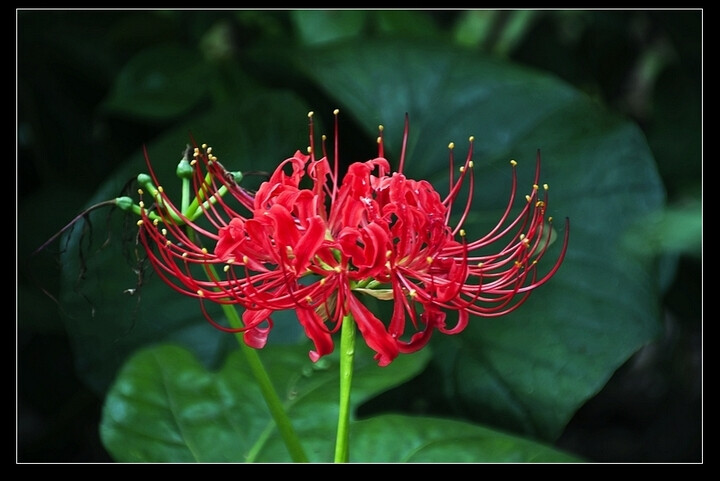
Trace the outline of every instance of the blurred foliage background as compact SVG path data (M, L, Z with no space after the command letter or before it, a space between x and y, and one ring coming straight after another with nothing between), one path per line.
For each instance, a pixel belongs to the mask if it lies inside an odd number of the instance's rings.
M221 103L245 84L291 89L311 104L326 107L327 102L316 88L275 62L271 52L280 45L321 45L339 41L361 42L385 38L444 43L551 73L638 125L646 137L667 193L667 208L630 242L650 255L662 253L670 266L663 280L662 307L663 334L624 363L602 389L576 413L555 445L594 462L699 462L702 455L702 259L700 242L702 193L702 10L550 10L326 11L242 10L238 11L17 10L17 253L18 257L17 328L17 459L21 462L94 462L111 460L97 436L103 398L78 377L60 306L49 296L59 292L61 280L56 244L35 256L33 252L84 208L100 184L126 159L167 131L202 113L205 102ZM188 56L175 91L144 99L131 73L143 70L143 53L167 44ZM198 69L199 64L213 65L213 70ZM259 60L257 52L270 52Z

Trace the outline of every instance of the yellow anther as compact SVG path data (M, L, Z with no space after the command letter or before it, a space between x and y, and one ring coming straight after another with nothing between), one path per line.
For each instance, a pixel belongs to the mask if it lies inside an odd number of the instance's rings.
M143 195L144 193L144 191L140 188L138 188L137 191L139 195Z
M200 289L196 291L198 296L200 297L204 297L204 292Z
M312 153L312 150L311 146L308 146L307 149L307 153L310 154Z
M249 257L246 255L244 255L243 258L243 264L247 264L249 261Z
M459 234L461 237L465 237L466 235L466 233L464 229L460 229Z
M197 160L195 159L193 159L190 163L191 166L195 166L197 164Z
M225 272L228 272L230 270L230 266L229 265L225 265L223 268L224 273Z
M379 145L382 141L382 137L378 136L376 139L376 141Z
M524 238L525 240L525 234L520 233L522 234L519 235L519 239L522 241Z
M170 240L167 240L165 244L166 247L169 247L171 244L172 246L172 244Z
M385 267L389 270L393 269L392 268L392 266L390 262L390 261L388 261L385 263Z
M545 190L547 191L549 189L549 185L547 184L543 184L544 191Z
M427 263L430 264L433 262L433 258L431 256L427 256L426 259Z
M340 109L335 109L333 112L334 115L338 115L340 111L338 110Z
M469 139L470 142L474 142L475 139L474 136L470 136Z
M207 144L203 143L201 146L203 150L207 149Z
M207 147L206 152L207 154L211 154L212 152L212 147Z
M448 145L448 148L452 150L455 146L454 142L450 142Z
M207 248L203 247L201 250L202 253L206 255L208 254L208 252Z
M342 270L340 266L335 266L333 269L334 271L338 273L342 272Z
M461 173L465 171L465 167L464 166L460 166L459 169L459 170Z
M327 280L327 278L323 277L320 281L320 285L322 286L326 284Z
M141 220L138 220L136 224L138 225L136 226L142 226L143 222L142 218Z
M311 111L309 112L308 113L308 117L311 118L313 118L311 117L315 114L313 113L315 112Z
M411 289L408 294L409 294L409 296L413 298L417 296L417 291L415 289Z
M209 160L213 161L213 162L217 161L217 157L213 155L209 155Z
M530 239L528 238L526 238L522 240L523 243L526 247L529 246L530 242Z
M183 258L187 258L187 252L183 252L182 255Z
M522 267L522 263L518 261L515 261L514 263L515 267L520 268Z
M552 223L553 219L553 217L549 217L548 220L549 223Z
M158 186L157 188L158 192L163 193L164 191L163 187L162 186Z
M517 165L517 162L514 160L510 160L510 163L513 167Z
M469 167L472 168L474 167L474 162L471 160L468 164Z
M536 265L538 261L536 260L538 259L535 259L532 261L532 265Z
M388 258L392 256L392 250L387 250L386 253L386 257Z
M544 207L545 205L544 201L537 201L536 203L536 207Z
M484 264L482 263L484 262L478 262L477 266L478 268L482 268Z
M166 237L167 235L167 229L163 228L161 231L162 235Z
M381 133L384 129L384 127L382 124L378 126L379 131L381 131Z
M312 303L312 297L308 295L308 297L307 295L305 299L309 305L310 304Z
M156 226L158 225L160 221L158 220L160 219L154 219L153 221L153 225Z
M527 202L530 202L531 200L531 196L529 195L524 196L526 197Z
M138 204L141 209L145 208L144 207L144 203L143 201L139 201L139 203Z
M540 187L536 184L533 184L533 190L538 190L539 188Z

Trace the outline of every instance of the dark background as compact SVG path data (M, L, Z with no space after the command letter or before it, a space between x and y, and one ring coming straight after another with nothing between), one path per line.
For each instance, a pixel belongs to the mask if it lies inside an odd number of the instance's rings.
M17 462L111 462L99 440L98 425L102 401L75 376L72 352L55 302L38 287L37 278L50 293L58 292L59 272L48 253L41 259L31 253L75 216L114 166L165 130L167 124L140 122L108 115L99 108L125 62L147 45L178 38L191 44L224 12L175 11L165 29L128 30L129 18L149 12L125 11L64 11L20 10L16 12L17 70L17 250L18 258L17 335ZM509 34L514 11L497 11L484 34L457 38L459 42L559 76L635 122L644 130L667 189L669 205L680 206L702 201L702 10L547 11L533 12L520 34ZM680 254L676 272L663 297L665 332L663 338L641 350L616 372L604 389L577 412L556 445L594 462L701 462L702 448L702 255L699 251ZM299 38L290 13L283 11L249 11L244 25L236 23L232 38L236 52L250 46L277 25ZM464 12L451 10L425 13L440 33L455 30Z

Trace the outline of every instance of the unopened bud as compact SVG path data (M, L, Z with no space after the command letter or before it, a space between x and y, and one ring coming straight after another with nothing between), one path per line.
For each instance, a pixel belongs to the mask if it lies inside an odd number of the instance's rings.
M122 210L126 211L130 211L132 208L134 203L132 199L133 198L131 198L127 196L122 196L124 197L119 197L115 199L115 204Z

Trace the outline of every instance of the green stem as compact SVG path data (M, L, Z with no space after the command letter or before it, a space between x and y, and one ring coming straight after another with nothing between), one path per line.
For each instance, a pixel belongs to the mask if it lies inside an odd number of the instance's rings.
M307 457L293 428L291 422L262 362L256 350L246 344L241 333L237 333L236 337L259 387L269 411L294 462L308 462ZM192 210L196 209L195 204L198 199L197 195L191 203L188 196L190 185L188 179L183 179L182 190L182 212L186 213ZM238 329L243 327L243 323L234 306L226 304L221 305L231 327ZM213 278L218 278L212 265L208 265ZM190 229L188 233L190 238L194 239L194 232Z
M188 211L188 207L190 203L190 180L187 178L182 178L182 182L181 212L185 213Z
M245 343L241 333L237 333L236 337L245 356L282 438L294 462L308 462L306 455L294 430L290 420L279 397L276 392L256 350ZM234 307L230 305L222 305L223 309L232 327L239 328L244 326Z
M340 357L340 390L339 413L335 454L335 463L346 463L349 459L349 433L351 386L352 382L355 336L355 323L351 314L348 314L343 318L341 330Z

